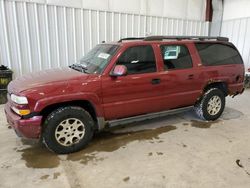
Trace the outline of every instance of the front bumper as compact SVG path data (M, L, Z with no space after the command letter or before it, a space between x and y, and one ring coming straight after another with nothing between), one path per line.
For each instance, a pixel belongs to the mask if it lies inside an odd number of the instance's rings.
M23 119L12 111L8 102L5 106L5 113L7 121L16 132L17 135L21 137L30 138L39 138L41 133L42 116L34 116L31 118L27 119Z

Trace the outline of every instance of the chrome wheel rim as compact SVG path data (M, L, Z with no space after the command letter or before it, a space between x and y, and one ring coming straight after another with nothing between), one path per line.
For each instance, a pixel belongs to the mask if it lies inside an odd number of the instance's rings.
M65 120L64 120L56 127L55 134L56 141L60 144L64 146L70 146L77 143L84 137L85 133L85 127L81 120L74 118L69 118Z
M220 97L218 96L213 96L213 98L212 96L208 102L207 110L210 115L214 115L218 114L218 113L221 109L222 102Z

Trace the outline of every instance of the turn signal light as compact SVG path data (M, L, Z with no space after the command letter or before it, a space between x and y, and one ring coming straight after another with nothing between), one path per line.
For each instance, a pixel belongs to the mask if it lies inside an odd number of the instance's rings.
M12 110L19 115L24 116L30 114L30 110L26 109L18 109L14 107L12 107Z

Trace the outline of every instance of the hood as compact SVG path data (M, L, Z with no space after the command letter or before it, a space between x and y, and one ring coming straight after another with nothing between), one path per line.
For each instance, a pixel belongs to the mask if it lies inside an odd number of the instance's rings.
M65 68L60 68L52 69L41 71L38 72L25 75L26 76L19 77L10 83L8 87L8 91L11 93L19 93L29 89L46 86L44 85L48 84L55 84L60 83L61 85L62 81L65 85L67 85L69 80L77 79L81 76L81 80L86 79L87 79L88 75L77 71L67 67L63 67Z

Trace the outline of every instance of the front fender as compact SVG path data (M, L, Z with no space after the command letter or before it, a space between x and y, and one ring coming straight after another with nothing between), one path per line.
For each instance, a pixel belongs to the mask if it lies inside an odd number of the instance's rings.
M59 95L51 97L44 98L37 101L34 108L34 112L40 112L46 107L54 104L58 104L66 102L77 101L83 100L88 101L92 104L95 109L97 117L103 117L104 115L103 110L101 105L101 101L99 97L96 94L84 92L78 92L80 93L67 94L63 95Z

